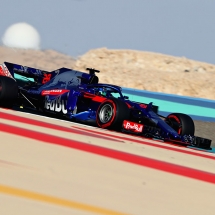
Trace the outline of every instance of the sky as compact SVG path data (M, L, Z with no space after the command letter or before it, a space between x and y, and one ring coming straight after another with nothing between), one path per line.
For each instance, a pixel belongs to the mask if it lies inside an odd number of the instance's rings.
M76 58L84 54L90 50L105 47L109 49L127 49L154 52L186 58L200 61L215 64L215 0L110 0L28 0L0 0L1 5L0 20L0 37L2 38L7 28L13 24L21 22L25 22L36 28L40 35L41 39L41 49L52 49Z

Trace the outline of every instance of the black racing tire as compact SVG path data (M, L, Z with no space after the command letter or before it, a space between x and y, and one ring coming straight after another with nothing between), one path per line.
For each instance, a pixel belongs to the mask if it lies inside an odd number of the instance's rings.
M112 99L108 99L101 103L96 113L96 123L98 127L116 130L116 131L120 131L122 128L123 119L124 120L129 120L130 116L130 111L126 103L125 102L115 98L110 98Z
M13 104L16 99L18 95L18 87L17 82L13 79L8 77L2 76L0 76L0 106L5 107L9 107Z
M195 126L193 121L191 117L188 115L180 113L170 113L165 119L165 120L178 134L183 136L184 135L189 135L194 136L195 130Z

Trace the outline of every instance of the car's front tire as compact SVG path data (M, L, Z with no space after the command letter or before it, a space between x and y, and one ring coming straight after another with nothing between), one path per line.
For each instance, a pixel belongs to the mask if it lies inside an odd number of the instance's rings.
M194 136L195 130L195 126L193 121L191 117L188 115L180 113L171 113L173 114L169 114L165 119L165 120L178 134L183 136L184 135L189 135Z
M99 107L96 114L96 122L98 126L98 127L111 129L116 130L121 130L122 126L123 120L129 119L130 115L130 111L128 107L125 102L115 98L111 98L113 99L108 99L103 102Z

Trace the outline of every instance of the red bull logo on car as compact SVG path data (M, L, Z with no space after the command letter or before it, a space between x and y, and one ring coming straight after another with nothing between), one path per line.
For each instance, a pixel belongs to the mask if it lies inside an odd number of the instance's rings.
M48 110L58 112L62 112L63 114L67 114L67 110L66 105L67 107L67 101L62 99L61 100L61 96L55 99L50 99L49 96L46 96L45 99L45 103L44 108Z
M139 132L138 133L143 131L143 125L138 123L133 122L125 120L123 122L123 128L127 130L131 130L135 132Z

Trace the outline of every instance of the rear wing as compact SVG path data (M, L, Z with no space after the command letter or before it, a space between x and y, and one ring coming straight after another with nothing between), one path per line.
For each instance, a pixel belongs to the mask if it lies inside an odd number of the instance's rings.
M0 75L8 76L8 77L16 79L14 80L19 80L24 82L28 81L43 85L52 80L64 74L63 76L64 81L75 79L80 79L80 83L83 84L93 84L98 83L99 80L98 77L94 74L100 72L97 70L92 68L88 68L86 69L90 72L88 73L82 72L67 68L62 68L52 71L51 72L21 65L8 62L4 62L0 67Z
M43 70L38 69L30 67L24 66L21 65L8 62L4 62L5 67L7 68L10 73L12 77L16 79L16 78L20 79L20 77L24 77L23 76L27 78L31 78L38 83L42 83L51 79L51 75L50 72Z

